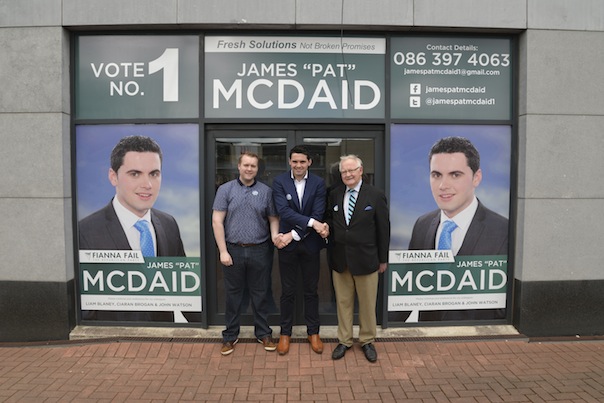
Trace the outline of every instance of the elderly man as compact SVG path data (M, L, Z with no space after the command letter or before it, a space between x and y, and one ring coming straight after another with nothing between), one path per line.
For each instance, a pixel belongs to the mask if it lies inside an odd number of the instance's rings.
M390 232L389 212L386 197L382 191L371 185L363 182L363 167L361 159L354 155L342 156L339 165L343 184L330 192L326 215L331 234L329 245L332 249L330 255L330 266L333 271L333 282L336 296L338 323L338 344L331 355L334 360L342 358L353 343L353 323L355 292L359 303L359 342L368 361L373 362L377 361L377 352L373 344L375 340L377 328L376 311L376 302L379 278L378 273L384 273L387 267Z

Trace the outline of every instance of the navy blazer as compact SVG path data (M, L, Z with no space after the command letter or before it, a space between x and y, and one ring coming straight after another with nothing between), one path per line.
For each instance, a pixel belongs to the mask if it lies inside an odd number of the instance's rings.
M346 189L345 185L338 186L330 192L326 216L326 220L330 227L329 254L330 268L338 272L342 272L348 269L352 275L365 275L377 271L380 263L387 263L390 240L390 230L389 211L385 194L377 188L367 183L363 182L356 200L355 209L349 224L346 224L344 213L344 196Z
M458 255L508 255L508 219L488 209L479 200L479 205L466 234L460 249ZM435 249L436 239L436 234L440 221L440 210L438 209L422 216L418 218L414 226L409 246L409 250L428 250Z
M79 249L84 250L127 250L131 249L125 233L113 208L112 201L108 205L86 217L79 222ZM184 248L176 220L171 215L155 209L151 209L151 220L155 231L157 246L157 256L185 256Z
M323 223L326 203L326 188L324 180L320 177L309 172L306 182L302 202L302 208L301 208L295 184L290 170L277 176L273 182L273 198L275 206L279 216L279 233L287 233L295 230L300 237L310 251L317 251L324 247L326 243L324 239L311 227L307 226L310 217ZM295 248L298 242L294 240L282 250L290 250Z

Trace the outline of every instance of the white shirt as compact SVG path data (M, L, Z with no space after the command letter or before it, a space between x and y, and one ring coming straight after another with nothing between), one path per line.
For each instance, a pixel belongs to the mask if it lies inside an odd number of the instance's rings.
M453 255L457 255L461 247L470 225L478 207L478 201L475 196L470 205L452 218L447 217L441 210L440 224L436 234L436 249L438 249L438 242L444 221L448 220L456 222L457 227L452 233L452 247Z
M300 209L302 209L302 202L306 183L308 176L308 170L305 175L301 180L297 180L294 176L293 171L291 171L291 178L293 179L299 201ZM300 241L301 239L298 233L294 230L291 231L292 236L295 241ZM311 217L307 223L307 227L312 227L315 220Z
M136 222L142 219L147 221L153 240L155 253L157 256L157 243L154 228L151 220L150 209L143 217L139 217L127 209L119 202L117 197L114 197L112 202L114 209L127 238L132 250L141 250L140 241L140 233L134 226Z
M293 170L291 173L291 178L293 179L296 189L299 201L299 204L301 208L302 206L302 201L306 183L308 176L308 170L306 173L304 177L300 180L299 180L294 177Z

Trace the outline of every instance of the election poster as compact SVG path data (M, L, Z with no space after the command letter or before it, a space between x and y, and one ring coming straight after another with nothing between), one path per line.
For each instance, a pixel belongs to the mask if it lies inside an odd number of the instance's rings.
M391 127L391 173L391 193L391 220L393 224L390 251L388 286L388 311L390 322L465 321L505 319L509 281L508 273L511 128L504 125L446 125L396 124ZM445 243L444 221L451 221L456 224Z
M104 125L77 125L76 130L76 198L78 224L79 276L80 301L82 320L91 321L169 322L184 323L201 322L203 284L200 249L198 126L194 124L108 124ZM144 220L149 230L151 254L145 254L143 234L137 226L139 220Z

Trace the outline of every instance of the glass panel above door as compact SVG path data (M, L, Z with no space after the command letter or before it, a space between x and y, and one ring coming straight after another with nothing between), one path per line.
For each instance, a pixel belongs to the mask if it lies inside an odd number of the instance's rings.
M272 187L272 181L274 177L287 169L287 139L284 137L246 137L244 138L216 138L215 156L216 160L216 173L215 184L216 188L222 184L238 177L238 172L237 168L239 155L244 151L250 151L259 155L259 171L256 179Z

